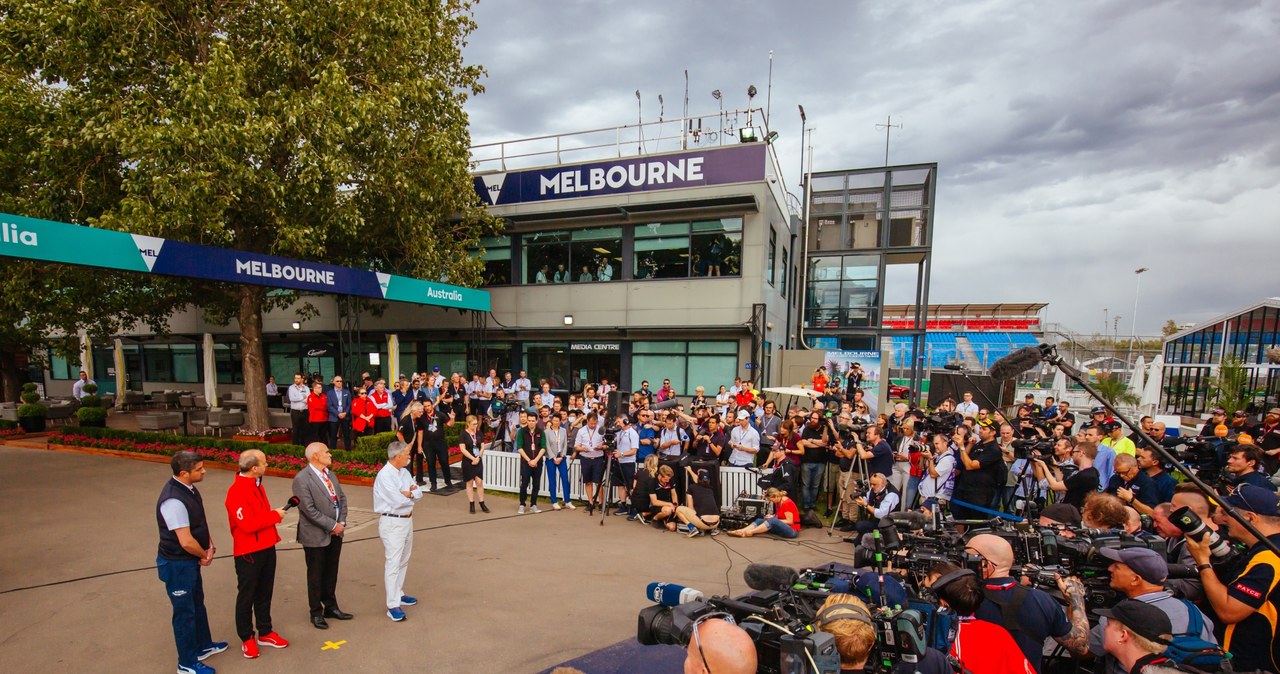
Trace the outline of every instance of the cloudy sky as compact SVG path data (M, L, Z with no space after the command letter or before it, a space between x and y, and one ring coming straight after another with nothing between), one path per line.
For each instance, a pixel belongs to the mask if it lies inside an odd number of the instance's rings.
M1085 333L1102 332L1105 309L1121 317L1119 334L1131 332L1137 267L1151 268L1141 278L1138 332L1155 335L1166 319L1193 323L1280 293L1280 16L1280 2L858 2L481 0L467 59L487 67L486 92L469 103L474 143L480 143L635 123L639 88L646 121L657 120L661 93L667 118L681 115L685 69L689 71L690 114L716 113L712 90L724 91L726 108L746 107L748 84L759 88L755 105L765 105L770 49L773 53L772 119L786 182L794 191L800 176L800 122L796 104L804 105L813 133L815 172L882 165L885 133L874 125L893 115L890 163L939 162L932 302L1047 301L1046 319Z

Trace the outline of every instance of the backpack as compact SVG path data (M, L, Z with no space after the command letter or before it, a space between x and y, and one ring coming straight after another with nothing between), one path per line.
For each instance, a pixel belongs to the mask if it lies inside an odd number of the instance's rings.
M1204 617L1200 610L1191 602L1185 599L1179 599L1187 609L1188 619L1187 632L1174 634L1164 656L1178 664L1187 665L1206 671L1221 671L1223 664L1229 657L1219 646L1203 639L1201 635L1204 625Z

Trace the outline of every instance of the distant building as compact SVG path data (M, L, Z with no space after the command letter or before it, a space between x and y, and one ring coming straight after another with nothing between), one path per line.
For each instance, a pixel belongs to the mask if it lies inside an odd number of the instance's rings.
M1251 407L1255 413L1276 406L1280 396L1280 358L1271 359L1269 351L1280 348L1280 298L1275 297L1265 299L1251 306L1224 314L1171 335L1164 340L1164 365L1162 407L1172 413L1195 415L1204 414L1211 405L1207 381L1216 372L1224 357L1230 355L1239 359L1249 371L1247 386L1257 392Z

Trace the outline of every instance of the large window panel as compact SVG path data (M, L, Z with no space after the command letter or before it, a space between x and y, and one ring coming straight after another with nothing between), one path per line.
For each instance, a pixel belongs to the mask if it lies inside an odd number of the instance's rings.
M576 280L573 274L570 259L569 231L551 231L527 234L522 237L522 261L524 272L524 284L540 282L539 273L545 274L547 283L564 283Z
M76 363L56 354L51 347L48 350L50 378L56 380L69 380L78 378L79 367L78 363Z
M170 350L168 345L143 345L143 351L144 363L147 380L154 382L173 382L173 364Z
M173 381L187 383L199 383L201 379L200 375L202 354L196 344L175 344L171 345L173 362Z
M707 275L718 276L736 276L741 273L742 227L742 219L736 217L711 220L694 221L691 225L692 236L691 243L691 253L694 259L706 262ZM703 276L697 272L696 263L693 276Z
M479 256L483 259L485 268L482 285L489 286L510 285L511 281L512 264L511 241L508 235L481 238L480 245L485 251Z
M638 279L663 278L684 278L689 276L689 236L673 237L637 239L635 245L634 277ZM712 261L708 259L705 263L709 273L713 273Z
M727 356L691 355L688 358L688 373L687 377L689 384L688 392L677 388L677 392L691 394L696 386L703 386L708 395L714 395L720 385L729 385L737 374L738 360L737 355Z
M650 382L650 390L655 392L660 389L664 379L669 379L678 394L687 394L685 386L686 380L686 356L678 355L666 355L645 354L632 356L632 378L633 384L639 391L639 383L646 380Z
M214 344L215 365L217 372L217 382L221 384L243 384L242 361L240 357L239 344ZM190 381L198 381L197 378Z
M567 392L572 384L569 369L569 354L565 343L526 343L524 349L524 367L531 382L538 386L544 380L551 384L552 391Z
M620 227L606 227L572 231L570 249L571 268L575 282L606 282L621 279L621 243L622 231Z

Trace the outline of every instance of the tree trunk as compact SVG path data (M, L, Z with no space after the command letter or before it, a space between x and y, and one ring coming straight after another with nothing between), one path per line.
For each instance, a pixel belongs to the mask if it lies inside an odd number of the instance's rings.
M269 426L265 388L266 377L263 359L262 336L262 310L265 293L265 289L253 286L240 286L239 291L240 307L238 316L240 328L240 345L245 396L247 406L245 427L255 430L266 430Z
M0 349L0 401L7 402L16 402L20 400L21 374L18 365L17 353L9 349Z

